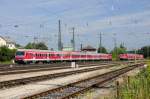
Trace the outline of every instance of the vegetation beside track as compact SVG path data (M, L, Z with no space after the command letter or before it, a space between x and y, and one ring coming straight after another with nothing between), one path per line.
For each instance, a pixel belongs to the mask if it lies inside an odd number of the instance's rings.
M10 49L6 46L1 46L0 49L0 64L12 64L11 60L13 60L16 52L18 50L16 49ZM40 42L41 43L29 43L23 48L30 49L35 49L48 50L48 48L44 43ZM18 47L20 47L19 44Z
M125 80L124 84L119 86L118 92L119 92L118 96L113 99L150 99L150 93L149 95L150 91L150 62L146 63L148 64L148 67L141 71L138 75L134 77L130 77L126 80Z
M10 50L12 49L7 48L6 46L2 46L1 48L0 46L0 63L8 64L12 62L10 61L14 58L16 50L17 49Z
M13 64L13 62L11 61L2 61L4 62L0 62L0 64Z

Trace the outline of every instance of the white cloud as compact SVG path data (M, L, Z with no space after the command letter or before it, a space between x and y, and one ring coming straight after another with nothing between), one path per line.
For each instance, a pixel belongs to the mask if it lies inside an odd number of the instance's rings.
M89 35L105 31L111 34L112 36L112 33L128 32L138 32L136 31L144 32L149 30L148 26L150 25L150 21L149 16L150 16L150 12L148 9L144 9L136 10L139 8L137 4L137 3L134 5L136 9L132 9L132 14L130 11L131 4L138 0L131 1L131 0L126 1L120 0L116 1L119 3L117 3L111 0L86 0L88 1L80 0L27 0L11 0L13 1L7 0L3 0L2 5L0 8L1 15L0 16L0 21L2 25L1 30L1 32L13 32L14 34L21 33L21 37L23 35L29 35L29 33L42 33L44 37L48 32L50 36L51 35L56 35L58 26L57 20L60 19L62 20L62 26L63 34L68 36L67 32L69 32L68 28L75 26L76 30L76 33L81 34L86 34L89 36L87 38L94 39L94 40L89 40L90 43L90 41L94 43L95 43L95 41L94 37L90 37ZM20 25L18 29L14 29L12 26L16 24ZM126 5L124 4L128 4L127 8L122 8L124 9L118 8ZM44 26L43 30L41 30L40 25L41 24L45 25ZM23 42L20 40L18 40L18 42ZM55 38L52 39L56 42ZM20 38L19 34L18 36L17 34L18 38ZM67 40L66 37L65 40ZM120 12L123 11L125 12Z
M90 29L88 28L89 29L82 27L80 29L82 34L83 33L87 32L92 31L90 32L100 30L105 30L111 28L115 28L113 29L117 28L126 27L124 28L129 27L129 28L132 27L140 27L140 26L142 27L150 25L150 21L149 16L150 16L150 12L149 10L147 11L137 13L122 15L115 16L109 17L102 19L96 20L90 23Z

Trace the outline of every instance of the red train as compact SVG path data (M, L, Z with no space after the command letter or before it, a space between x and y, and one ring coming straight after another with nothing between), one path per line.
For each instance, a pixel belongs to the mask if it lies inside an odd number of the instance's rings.
M94 53L81 52L77 52L57 51L40 50L26 49L18 49L18 51L16 53L15 58L15 62L18 63L36 63L40 62L47 63L59 61L73 61L88 60L112 60L112 55L110 54L103 54L99 53L101 54L96 53L92 54Z
M138 59L136 60L144 59L144 56L140 54L120 54L119 56L120 60L131 60Z

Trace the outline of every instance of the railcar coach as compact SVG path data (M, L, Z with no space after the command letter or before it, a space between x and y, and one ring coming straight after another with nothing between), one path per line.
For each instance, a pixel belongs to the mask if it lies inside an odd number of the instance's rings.
M112 55L110 54L94 53L90 53L77 51L71 52L73 51L56 51L42 50L26 49L18 49L15 56L15 62L18 63L40 63L38 62L47 63L61 61L80 61L85 60L83 61L98 60L112 60Z
M140 54L120 54L119 56L120 60L132 60L136 59L139 60L144 59L144 56Z

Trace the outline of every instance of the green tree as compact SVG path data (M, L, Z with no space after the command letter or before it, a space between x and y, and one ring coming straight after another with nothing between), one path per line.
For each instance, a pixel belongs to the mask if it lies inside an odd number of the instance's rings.
M24 48L19 44L15 44L16 48Z
M116 47L111 51L113 59L116 60L120 59L119 58L119 56L118 58L119 54L127 53L126 52L126 47L122 44L121 43L119 47Z
M103 47L99 47L98 49L98 53L107 53L107 52L106 48L102 46Z
M42 42L38 43L29 43L24 47L27 49L37 49L44 50L48 50L48 47Z
M9 61L13 59L15 55L16 51L16 49L14 49L12 50L5 46L1 46L3 47L0 47L0 61L3 61L1 62L5 61Z
M126 51L126 46L125 48L124 44L121 43L120 46L121 49L125 49Z
M24 47L27 49L34 49L35 48L35 44L33 43L29 43Z
M145 58L146 58L150 57L150 46L145 46L143 47L139 50L137 50L141 53L139 54L143 54Z
M36 49L47 50L48 50L48 48L44 43L40 42L41 43L36 44Z

